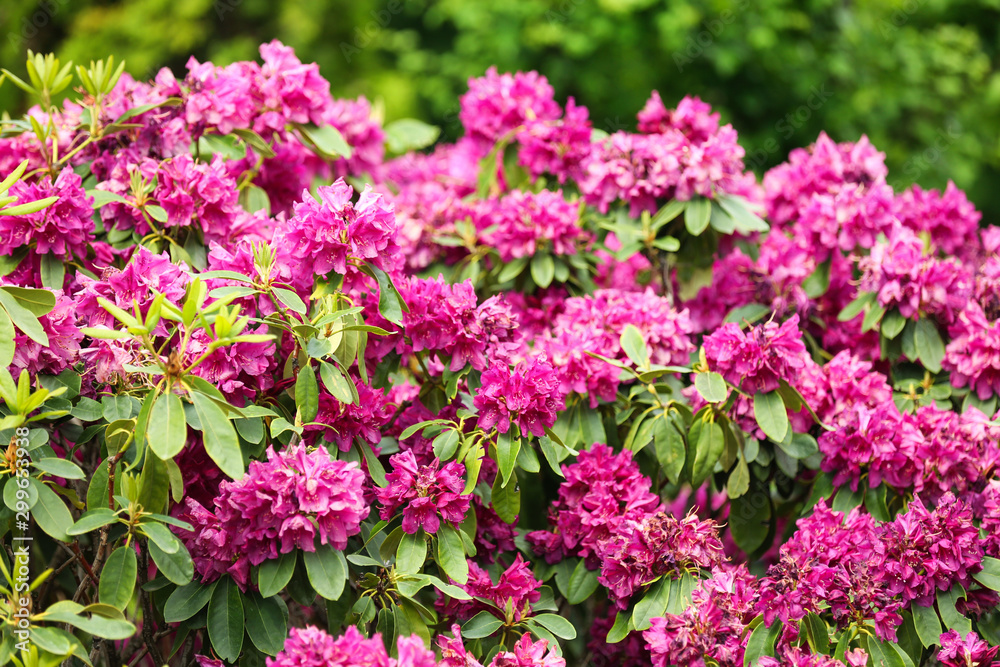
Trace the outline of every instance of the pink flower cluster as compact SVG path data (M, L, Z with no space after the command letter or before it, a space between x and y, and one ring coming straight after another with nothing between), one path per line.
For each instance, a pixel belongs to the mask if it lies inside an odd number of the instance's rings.
M674 113L665 109L657 93L639 116L641 134L617 132L596 146L584 164L586 174L579 184L588 203L606 213L612 201L621 200L629 203L631 216L643 211L654 211L669 198L685 201L697 195L713 197L718 193L748 194L754 191L754 175L742 173L744 151L737 141L737 134L731 125L719 126L719 114L711 114L711 108L696 98L684 98Z
M363 636L356 627L350 625L340 637L333 637L322 630L313 626L302 628L293 628L282 650L273 658L266 658L266 667L434 667L437 663L433 652L428 649L417 635L399 636L396 642L396 658L390 657L380 634L376 634L370 639Z
M537 193L514 190L501 197L484 200L475 208L475 224L483 243L496 249L502 261L509 262L517 258L534 256L538 251L547 251L555 255L569 255L577 253L577 246L586 244L590 236L582 229L579 220L579 205L564 198L562 192L543 190Z
M387 522L402 508L403 521L402 526L405 532L413 534L422 528L426 533L435 534L440 527L442 519L454 525L462 522L470 504L471 494L462 494L465 485L463 464L451 462L442 466L436 458L428 465L419 465L412 451L405 451L390 457L392 471L386 475L388 486L376 490L376 495L381 506L380 517Z
M315 276L323 276L333 271L342 275L347 272L348 263L353 260L367 260L383 270L394 270L389 258L398 251L395 242L396 230L392 206L367 186L356 204L351 201L355 190L339 178L332 186L318 187L318 201L306 192L302 195L302 201L294 206L294 215L275 231L274 245L285 249L290 257L298 266L298 271Z
M253 461L242 480L221 482L212 512L188 497L179 516L194 526L194 532L183 531L182 535L203 581L209 582L228 572L242 588L248 587L250 567L295 550L314 551L317 542L343 551L349 538L358 533L360 522L369 514L369 507L363 496L365 476L355 463L332 460L326 450L318 449L310 452L304 444L277 453L269 447L266 461Z
M474 399L475 406L479 411L478 423L481 428L489 430L495 427L501 435L509 432L512 425L516 425L522 435L532 434L540 437L556 422L556 413L564 407L564 398L560 390L558 377L553 367L542 359L535 358L521 363L512 369L506 364L493 365L482 374L482 385Z

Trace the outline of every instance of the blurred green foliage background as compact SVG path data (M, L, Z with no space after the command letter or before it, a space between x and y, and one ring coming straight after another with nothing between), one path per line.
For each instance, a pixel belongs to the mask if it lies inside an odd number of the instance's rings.
M61 58L84 62L114 53L137 78L150 78L161 65L181 72L189 54L221 64L256 57L259 43L275 38L295 47L302 61L317 60L337 95L364 95L383 104L387 119L417 117L442 126L447 138L459 134L458 99L469 77L481 75L490 64L504 70L537 69L550 79L560 101L570 95L590 108L594 126L607 130L634 128L635 114L655 88L669 106L688 93L712 103L739 132L751 166L759 173L785 159L790 148L807 145L824 129L837 141L854 140L864 133L888 156L891 183L901 188L915 181L927 187L941 187L950 178L969 193L990 222L1000 220L1000 76L998 69L1000 0L502 0L3 0L0 4L0 63L20 73L26 49L56 52ZM24 111L19 92L9 84L0 89L0 108Z

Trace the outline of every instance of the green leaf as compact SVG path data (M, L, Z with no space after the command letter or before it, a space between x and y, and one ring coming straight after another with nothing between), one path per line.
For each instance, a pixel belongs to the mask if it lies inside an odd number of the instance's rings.
M39 483L34 485L38 493L38 501L32 509L32 517L39 527L47 534L55 539L65 542L72 541L66 531L74 524L73 517L62 500L47 484Z
M575 639L577 635L576 629L570 621L556 614L550 613L542 613L532 617L533 621L550 631L554 635L562 639L569 640Z
M754 395L753 403L755 420L763 432L774 442L779 443L785 439L789 426L789 422L785 405L780 395L776 390L768 393L759 392Z
M956 607L958 599L966 599L966 592L962 585L957 583L947 591L938 591L937 596L938 608L945 627L958 632L964 637L972 630L971 620L959 612Z
M458 584L464 584L468 582L469 569L462 538L458 531L447 523L442 523L437 534L437 549L438 563L449 577Z
M880 325L880 331L887 339L895 339L902 331L906 324L907 320L901 315L897 309L893 309L886 312L882 318Z
M749 235L755 232L767 232L769 228L768 224L761 218L751 211L745 199L739 196L718 194L717 201L730 216L734 220L737 232L743 235Z
M415 119L403 118L385 125L383 129L386 137L387 148L391 153L400 154L425 148L433 144L440 134L440 128Z
M873 301L864 316L861 329L862 333L864 333L874 329L880 322L886 311L885 307L877 301Z
M219 657L228 662L235 662L239 656L243 647L245 618L242 597L236 585L227 575L218 581L209 604L207 622L208 633L212 646Z
M527 267L530 257L526 256L516 258L504 265L497 276L497 282L501 284L517 278L524 270Z
M180 586L189 583L192 579L194 571L192 559L183 544L177 553L168 554L161 550L154 541L150 541L147 545L151 556L158 569L169 581Z
M6 368L11 364L15 350L15 329L12 321L4 310L0 307L0 367Z
M942 629L938 614L933 605L926 607L914 604L911 608L915 629L922 645L928 648L939 643Z
M502 478L502 482L505 487L508 484L515 467L516 460L521 446L521 438L510 438L510 432L502 434L498 434L496 446L497 456L497 462Z
M450 460L457 450L459 439L459 434L456 429L452 428L445 430L434 438L432 442L432 446L434 454L440 461L446 461Z
M69 600L64 600L51 605L40 615L43 620L54 623L65 623L89 633L111 640L126 640L135 634L136 629L133 624L123 619L110 617L97 613L87 616L85 607Z
M767 538L769 531L769 524L772 518L772 510L770 494L766 486L751 475L750 487L746 493L739 497L730 500L730 509L728 522L730 533L737 545L748 554L752 554L762 546Z
M308 312L305 304L299 296L294 292L288 289L273 287L272 290L275 296L283 305L299 315L304 315Z
M769 628L762 622L756 627L748 639L743 662L744 667L749 667L757 664L761 657L769 656L773 657L775 653L775 646L783 625L781 621L776 619Z
M147 428L147 438L150 447L159 458L164 460L174 458L184 447L187 440L187 426L182 401L176 394L168 393L156 397L151 410Z
M84 479L86 476L81 468L70 460L52 457L35 460L32 465L39 470L57 477L61 477L67 479Z
M310 364L306 364L299 370L295 385L295 398L300 417L302 422L312 422L317 417L319 405L318 388L314 370Z
M632 624L632 614L626 610L624 610L617 613L613 626L608 632L606 640L607 644L615 644L625 639L634 628Z
M588 569L584 560L580 559L577 563L573 571L563 592L569 604L574 605L580 604L589 598L597 589L599 584L598 579L598 571Z
M262 596L270 597L278 593L286 587L291 579L296 567L297 552L292 552L279 555L278 559L271 559L263 562L260 566L258 573L258 588Z
M139 524L139 530L157 545L165 554L178 554L183 547L183 543L164 525L155 521L147 520Z
M502 621L488 611L481 611L463 625L460 633L463 638L474 639L478 639L488 637L501 627Z
M555 271L555 267L553 259L551 255L543 252L535 254L532 258L530 264L530 271L532 279L537 286L544 289L550 286L553 280Z
M890 643L884 643L876 637L872 636L865 636L862 640L862 644L868 653L872 661L873 667L905 667L905 664L897 651L892 647Z
M50 346L47 334L35 315L15 299L10 292L14 288L0 287L0 306L5 311L17 328L34 341L46 347Z
M330 158L342 157L349 159L353 153L352 149L339 130L329 124L321 127L307 127L299 125L299 129L308 141L323 155Z
M653 216L650 223L653 230L656 230L673 220L686 208L688 202L672 199L658 211Z
M40 264L40 271L43 286L49 289L62 289L65 278L65 265L61 260L51 253L48 253L42 256Z
M694 384L700 395L709 403L716 403L724 401L729 396L724 378L718 373L709 371L695 374Z
M750 473L748 465L744 457L739 455L736 464L732 470L727 481L727 495L731 498L736 498L742 496L748 491L750 482Z
M328 392L332 395L340 402L346 405L357 403L358 399L356 391L351 382L335 364L322 361L320 363L320 376L323 383Z
M396 551L396 569L402 573L415 573L420 571L426 558L427 550L427 543L422 529L418 529L417 533L411 534L403 532Z
M314 552L303 551L303 556L309 581L320 596L328 600L338 600L343 593L347 579L348 566L343 552L336 550L330 545L317 544Z
M627 324L620 335L620 343L623 350L631 361L639 368L648 368L650 365L649 353L644 339L639 329L635 325Z
M192 617L203 609L209 602L213 595L217 581L207 585L197 581L193 581L185 585L175 588L166 601L163 612L165 621L169 623L176 623L184 621Z
M983 558L981 571L973 574L973 578L984 587L1000 593L1000 560L988 556Z
M0 276L7 276L20 266L21 263L28 254L29 248L25 246L10 254L4 255L0 255Z
M224 473L234 479L240 479L244 473L243 459L235 429L221 408L212 400L200 392L192 391L190 395L199 423L196 428L202 432L206 451Z
M945 350L943 342L936 326L932 320L924 318L917 321L914 328L914 343L918 359L926 369L934 373L940 372Z
M637 631L643 631L649 628L651 619L655 617L661 617L665 614L670 595L672 579L667 575L653 584L642 599L636 603L632 616L632 624Z
M249 591L243 598L247 633L254 646L264 654L274 656L282 650L287 635L287 622L281 606L274 597L263 598L258 592Z
M654 418L653 434L656 456L667 478L673 483L679 483L686 459L686 450L683 436L669 420L661 415Z
M401 296L392 282L390 277L385 272L378 268L372 267L372 271L379 285L379 302L378 306L380 314L388 321L394 324L402 325L403 313L405 306Z
M799 433L793 433L790 439L784 440L780 442L776 442L777 447L794 459L801 460L808 458L818 452L818 445L815 438L807 434Z
M501 476L497 474L492 491L492 507L497 514L504 522L511 524L516 520L520 510L520 491L518 487L518 480L516 471L512 474L511 481L503 487Z
M89 511L82 515L67 531L68 535L73 536L85 534L101 527L118 521L118 516L110 509L106 507L101 507Z
M772 312L770 307L756 303L752 303L744 306L737 307L730 311L726 317L723 323L735 323L739 325L743 328L758 321L768 315Z
M725 444L725 437L721 426L716 422L695 422L700 428L693 428L690 437L691 441L696 443L695 457L692 466L691 476L692 487L697 488L707 479L723 451ZM694 437L697 431L697 438Z
M806 634L807 640L814 653L825 655L829 654L830 648L830 643L829 630L826 624L816 613L810 612L806 616L801 623L801 627L805 630Z
M736 223L727 212L723 209L719 203L713 201L711 205L711 212L710 221L711 227L721 234L730 235L735 231Z
M858 297L851 302L838 314L837 319L840 322L847 322L854 319L864 311L869 304L875 300L876 294L869 292L861 292Z
M121 546L113 552L108 558L101 573L99 588L99 599L101 603L110 605L120 610L125 609L132 597L136 581L137 571L137 558L133 546Z
M693 236L699 236L706 230L709 225L712 211L711 200L703 197L695 197L689 201L685 211L685 226L688 232Z

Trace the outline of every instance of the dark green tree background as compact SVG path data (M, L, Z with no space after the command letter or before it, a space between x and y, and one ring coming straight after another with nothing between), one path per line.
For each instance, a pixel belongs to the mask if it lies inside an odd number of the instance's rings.
M590 108L595 126L608 130L634 127L635 113L656 88L669 106L685 94L696 94L715 106L739 131L751 165L759 173L784 159L791 148L809 144L822 129L841 142L865 134L888 155L891 182L899 188L915 181L927 187L941 187L950 178L969 193L990 222L1000 218L1000 78L997 65L999 0L506 0L502 2L457 0L5 0L0 3L0 57L5 67L22 72L25 50L54 51L62 58L82 62L112 54L125 59L133 76L150 78L161 65L181 72L189 54L221 64L255 57L258 43L275 38L295 47L302 60L317 60L337 95L365 95L383 105L387 119L414 116L442 126L447 137L458 134L457 101L469 77L481 75L490 64L504 70L537 69L550 79L560 100L570 95ZM0 89L0 106L20 113L24 102L9 83Z

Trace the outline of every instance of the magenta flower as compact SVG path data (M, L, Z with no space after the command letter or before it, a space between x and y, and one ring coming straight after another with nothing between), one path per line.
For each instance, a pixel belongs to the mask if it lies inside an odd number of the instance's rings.
M956 582L969 588L972 574L980 569L983 555L983 546L969 506L947 493L932 510L927 508L919 498L911 502L906 512L897 516L893 522L884 525L882 539L886 542L883 575L890 591L905 601L927 606L933 603L937 591L949 590Z
M468 136L474 140L479 151L484 155L493 148L496 141L511 131L519 129L528 121L538 121L555 120L560 114L559 106L553 99L554 91L545 77L535 72L523 72L498 74L496 67L491 67L483 77L470 79L468 92L461 97L461 108L459 116Z
M949 630L940 635L940 643L941 647L936 656L938 661L945 667L995 667L1000 663L992 661L1000 651L1000 647L991 647L974 632L969 632L964 638L955 630Z
M194 531L182 534L203 581L209 582L228 572L243 589L248 585L249 567L298 549L314 552L316 540L341 551L346 547L348 538L358 533L360 523L368 514L369 508L363 497L364 476L355 463L332 460L326 450L318 449L311 452L302 444L278 453L269 447L267 461L253 461L242 480L220 483L220 494L214 499L214 514L189 497L180 516L194 526Z
M93 220L92 198L87 195L80 176L69 167L65 167L52 183L45 176L36 183L21 181L15 182L6 195L19 197L11 206L30 203L51 197L58 197L57 201L42 210L29 214L0 216L0 254L9 256L21 247L28 246L38 255L52 254L61 260L69 260L86 257L88 243L94 230Z
M483 243L496 249L502 261L509 262L517 258L533 256L540 248L556 255L569 255L577 253L577 245L585 245L590 239L590 234L582 229L579 218L580 209L579 205L564 198L561 191L554 192L546 190L536 193L515 190L502 197L481 201L476 209L475 223Z
M988 321L982 309L975 302L971 302L959 313L954 325L950 328L951 340L946 347L942 368L951 372L952 383L958 387L968 386L982 401L1000 393L1000 320Z
M349 626L340 637L333 637L322 630L312 625L305 628L292 628L282 651L273 658L266 657L266 667L432 667L436 664L433 652L426 648L418 636L398 636L397 641L397 658L391 658L388 654L380 634L376 634L370 639L366 639L355 626Z
M447 616L463 620L469 619L481 611L486 610L502 618L507 605L511 606L515 622L532 615L530 604L540 600L540 590L542 583L532 573L530 566L519 553L512 564L500 574L495 584L489 573L474 562L469 560L469 578L467 583L459 586L474 598L470 600L459 600L449 597L446 602L439 600L438 605ZM477 598L481 598L492 603L487 604Z
M775 391L779 386L779 380L783 379L792 383L797 375L806 365L807 353L798 327L799 319L797 314L781 324L771 321L751 328L744 333L736 323L727 323L705 338L703 344L707 361L710 369L721 374L727 381L739 387L748 394Z
M395 348L402 356L412 352L429 351L450 357L449 370L459 371L468 363L478 370L485 370L488 358L497 361L510 359L515 351L520 348L517 319L503 295L492 297L477 305L477 298L471 281L449 285L441 276L435 279L413 278L399 287L410 311L404 314L403 325L408 342L401 336Z
M475 406L479 411L479 426L488 431L495 426L500 433L507 433L513 423L518 426L522 435L533 434L540 437L556 422L556 413L564 407L564 397L559 387L559 381L554 368L546 361L538 358L519 363L513 370L505 364L495 364L482 374L482 386L474 399Z
M401 506L403 515L402 528L406 533L413 534L421 528L427 533L437 533L442 519L456 526L463 521L470 505L471 494L463 494L465 483L464 477L465 469L461 463L450 462L442 466L436 458L430 465L419 465L412 451L404 451L389 458L393 470L386 475L388 486L376 489L376 495L382 507L380 517L389 522Z
M932 316L947 324L952 323L972 294L973 284L968 270L955 258L941 259L925 254L924 242L909 229L900 227L893 231L886 242L875 244L869 256L859 260L858 266L863 272L859 290L876 293L880 304L888 309L896 307L905 318L914 319L924 316Z
M733 569L713 569L712 578L700 581L692 593L692 604L681 613L652 619L651 627L642 633L651 656L654 667L666 667L670 665L705 665L704 658L711 658L716 664L736 667L743 664L744 645L743 638L747 627L746 622L754 614L756 580L743 566Z
M393 206L367 186L356 205L351 200L355 190L339 178L332 186L318 187L319 200L314 199L307 191L303 193L302 201L294 206L294 216L275 231L275 244L285 250L301 270L321 277L333 271L339 274L346 274L348 261L365 260L384 270L392 270L396 263L398 248L395 241L396 229Z
M641 474L631 452L625 449L615 454L608 445L596 444L588 450L582 451L574 463L563 466L565 480L560 487L557 500L549 509L549 521L553 531L533 531L526 536L536 552L551 563L573 555L586 557L596 566L599 562L597 554L601 544L619 532L625 523L657 512L661 508L660 497L650 491L651 482Z

